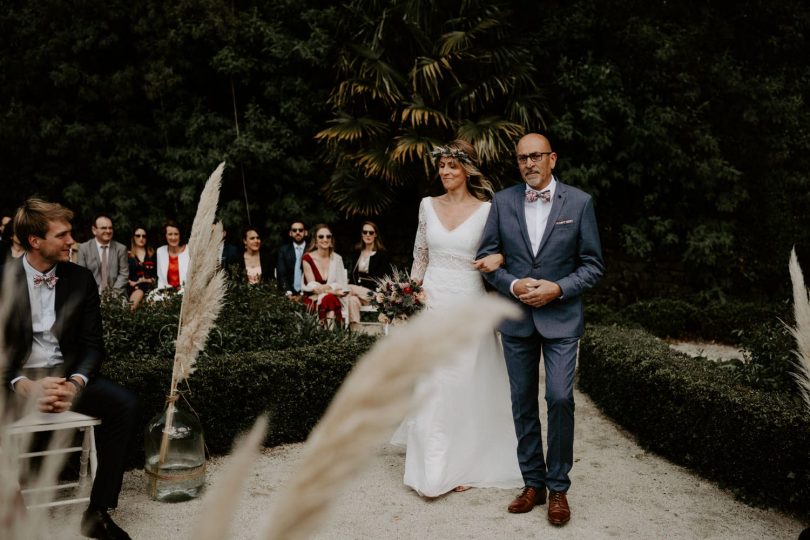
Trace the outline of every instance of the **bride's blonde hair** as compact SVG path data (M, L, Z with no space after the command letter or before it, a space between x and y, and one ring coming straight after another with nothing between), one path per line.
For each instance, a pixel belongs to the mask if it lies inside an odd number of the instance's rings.
M494 189L490 181L486 179L477 167L478 158L476 150L471 144L461 139L457 139L444 146L438 146L432 151L432 155L435 159L437 164L442 157L449 157L455 159L461 166L468 176L467 183L467 187L470 193L477 198L484 201L491 200L494 196Z

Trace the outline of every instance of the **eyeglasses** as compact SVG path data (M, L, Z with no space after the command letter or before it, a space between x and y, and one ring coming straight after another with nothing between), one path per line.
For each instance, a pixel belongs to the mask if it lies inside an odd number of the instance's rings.
M329 234L320 234L316 236L319 239L331 239L333 235Z
M290 228L291 232L302 232L306 229L302 228Z
M134 234L133 237L138 238L145 238L146 236L146 234Z
M535 152L527 155L523 154L517 155L517 159L520 164L525 164L529 158L535 163L542 162L543 156L552 154L554 152Z
M371 230L362 230L362 234L365 235L374 235L376 234L375 231Z

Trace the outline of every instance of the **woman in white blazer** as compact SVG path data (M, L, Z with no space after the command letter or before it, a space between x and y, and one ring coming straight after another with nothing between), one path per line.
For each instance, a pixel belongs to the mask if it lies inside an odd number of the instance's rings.
M167 244L158 248L156 253L157 261L158 290L170 287L180 288L184 285L190 262L190 258L186 244L181 244L182 237L179 225L173 221L167 221L163 228Z

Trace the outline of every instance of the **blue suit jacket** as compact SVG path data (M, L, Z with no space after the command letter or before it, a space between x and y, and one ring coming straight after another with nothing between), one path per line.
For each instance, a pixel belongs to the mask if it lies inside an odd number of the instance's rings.
M520 320L505 320L499 328L502 334L523 337L529 336L535 329L543 336L550 339L581 336L584 327L582 293L595 285L605 271L592 198L582 191L558 181L547 225L537 253L533 253L525 217L524 204L525 183L502 190L495 195L483 234L477 258L494 253L502 253L505 258L504 266L484 276L502 295L516 303L524 312ZM540 308L533 308L521 302L511 294L510 288L512 281L525 277L554 281L561 287L563 296Z

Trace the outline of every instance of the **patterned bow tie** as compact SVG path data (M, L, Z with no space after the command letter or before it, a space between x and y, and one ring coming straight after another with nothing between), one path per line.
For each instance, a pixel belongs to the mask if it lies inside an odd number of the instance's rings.
M36 288L44 284L50 289L54 288L58 280L57 276L53 274L49 275L38 274L33 277L33 283Z
M525 193L525 198L526 202L533 203L539 199L546 203L551 201L551 197L550 190L539 191L531 189L527 189Z

